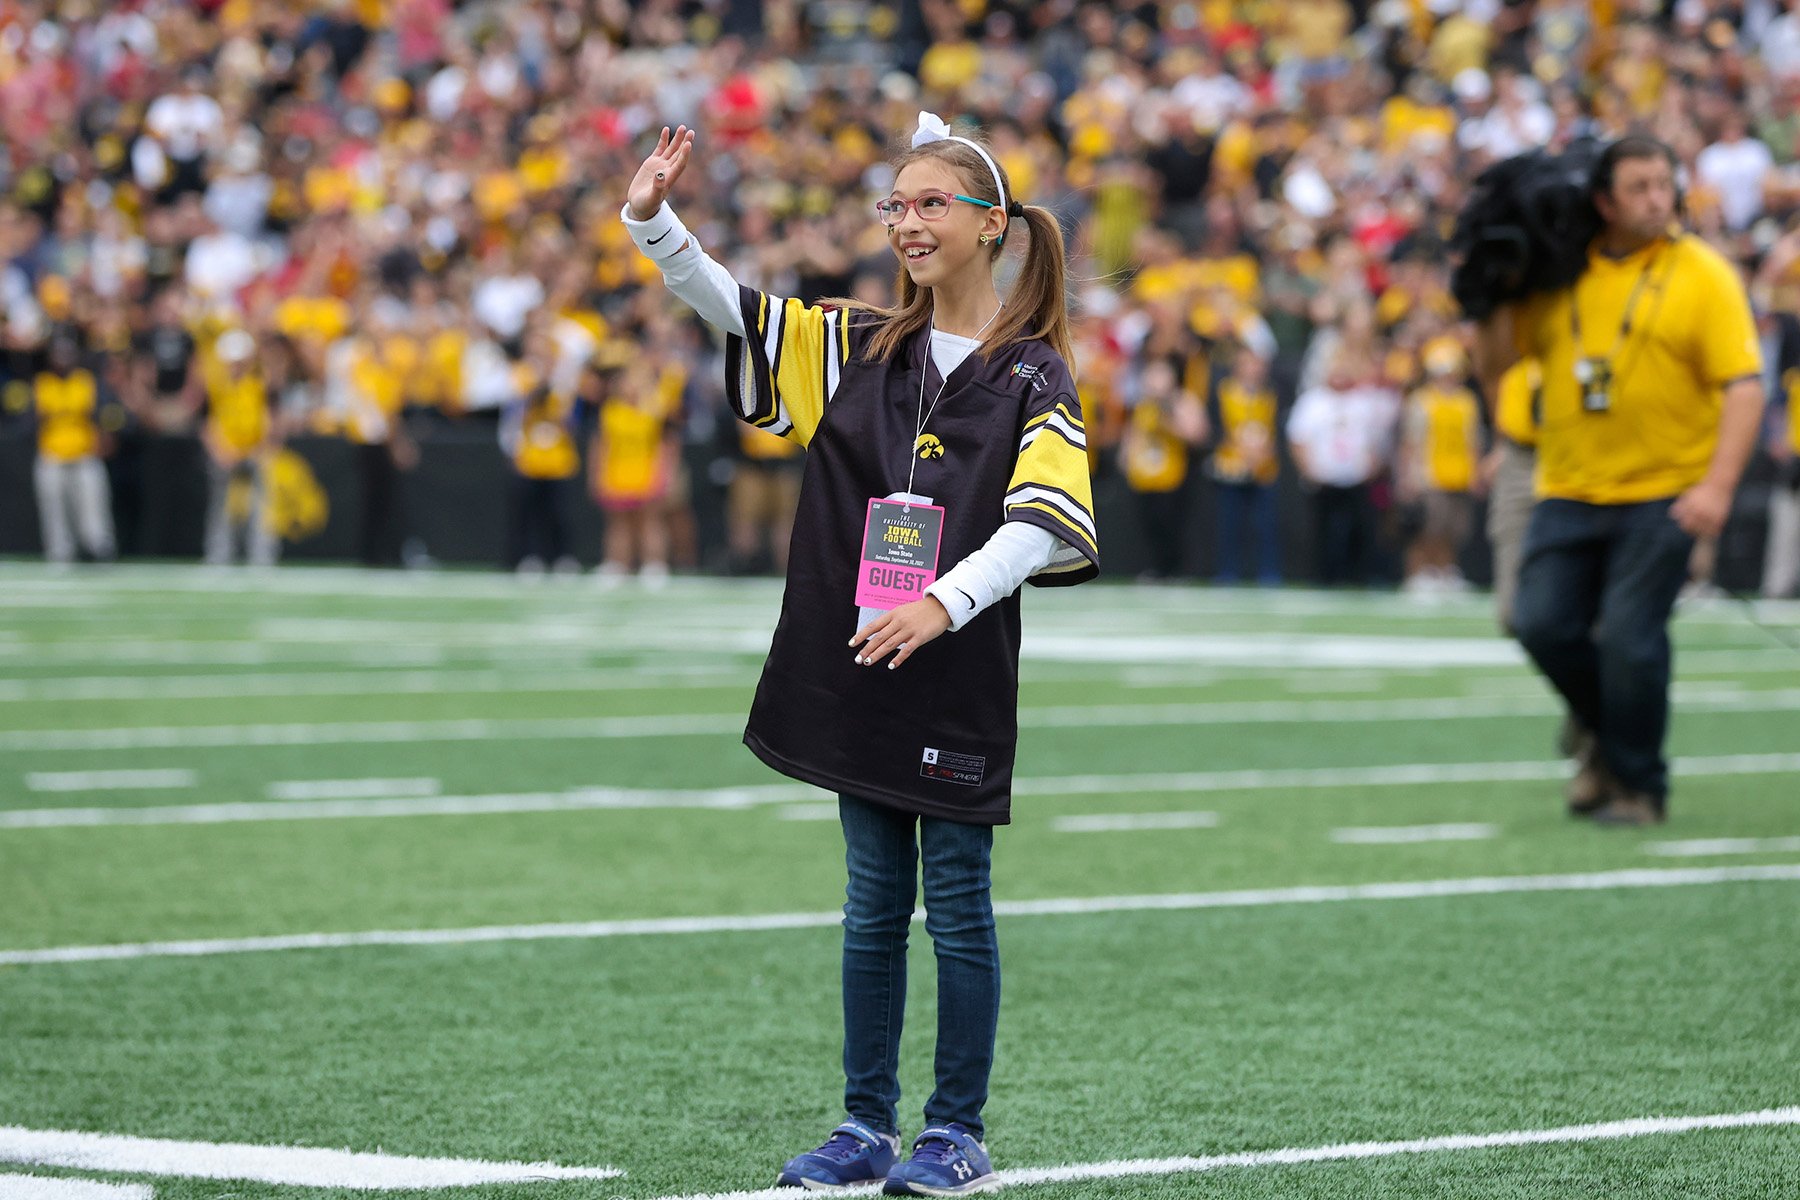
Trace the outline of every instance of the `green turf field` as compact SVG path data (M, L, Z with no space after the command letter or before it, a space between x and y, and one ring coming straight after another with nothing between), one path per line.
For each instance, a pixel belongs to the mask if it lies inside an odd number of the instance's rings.
M638 1200L767 1187L782 1159L816 1143L839 1117L837 950L843 855L831 798L773 775L738 739L780 594L770 583L678 580L662 594L575 581L286 569L264 576L149 567L64 577L0 566L0 1198L34 1175L149 1185L160 1198L282 1199L344 1188L52 1164L6 1149L21 1129L617 1168L622 1177L412 1190L407 1195ZM1763 606L1760 629L1733 603L1703 603L1679 620L1671 822L1653 831L1596 830L1562 815L1552 699L1492 625L1484 601L1093 585L1027 595L1016 821L995 842L1006 987L988 1141L1003 1171L1544 1130L1626 1120L1745 1114L1800 1105L1800 648L1800 607ZM1030 1187L1040 1197L1792 1197L1800 1194L1800 1112L1743 1127L1551 1136L1509 1144L1128 1174L1125 1167ZM934 975L923 930L916 936L902 1109L915 1127L928 1086Z

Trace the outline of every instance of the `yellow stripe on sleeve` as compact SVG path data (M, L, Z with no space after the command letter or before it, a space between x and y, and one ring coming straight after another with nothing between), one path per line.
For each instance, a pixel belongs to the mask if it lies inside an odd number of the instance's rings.
M1064 438L1039 436L1020 455L1008 487L1009 493L1022 486L1038 486L1050 488L1067 496L1091 515L1092 509L1090 467L1087 455Z
M787 299L782 314L782 334L777 351L777 361L772 364L779 403L785 417L793 426L792 438L804 446L809 443L823 416L825 397L823 365L828 354L826 313L819 308L807 306L797 299Z

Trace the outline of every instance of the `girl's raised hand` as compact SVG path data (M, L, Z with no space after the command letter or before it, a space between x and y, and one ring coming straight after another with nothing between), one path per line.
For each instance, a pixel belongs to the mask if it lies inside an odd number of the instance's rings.
M632 217L637 220L647 220L654 216L688 163L694 139L694 132L685 126L679 126L673 134L665 125L655 149L638 170L628 190L628 201Z

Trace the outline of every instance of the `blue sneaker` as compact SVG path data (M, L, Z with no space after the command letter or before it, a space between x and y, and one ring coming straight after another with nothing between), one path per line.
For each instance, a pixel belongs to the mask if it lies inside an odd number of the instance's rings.
M850 1120L838 1126L827 1141L818 1149L793 1158L784 1166L777 1179L777 1186L792 1186L815 1190L831 1190L872 1183L884 1179L899 1160L900 1145L897 1136L880 1134L860 1122Z
M956 1196L999 1189L1001 1182L994 1170L984 1144L978 1141L959 1122L926 1128L913 1143L913 1155L909 1161L897 1164L888 1172L883 1191L886 1195L919 1196Z

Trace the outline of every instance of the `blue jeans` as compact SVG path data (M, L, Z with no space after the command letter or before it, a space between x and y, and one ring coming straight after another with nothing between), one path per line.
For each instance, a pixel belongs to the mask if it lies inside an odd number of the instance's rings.
M1525 541L1514 614L1514 632L1539 668L1563 696L1574 718L1596 735L1602 757L1616 779L1627 788L1662 798L1668 791L1668 770L1663 755L1672 659L1667 623L1687 572L1694 540L1668 515L1672 500L1605 506L1549 498L1536 505Z
M1246 532L1252 534L1259 584L1277 587L1281 581L1280 551L1275 488L1273 484L1237 483L1220 481L1215 489L1218 524L1218 552L1216 582L1223 584L1237 583L1242 576L1242 545Z
M990 894L992 828L910 815L844 794L839 798L848 873L843 962L845 1105L850 1116L881 1132L898 1134L898 1059L906 997L906 957L919 863L922 855L927 930L934 944L938 970L938 1033L935 1060L936 1089L923 1110L928 1124L959 1122L980 1139L999 1010L999 958Z

